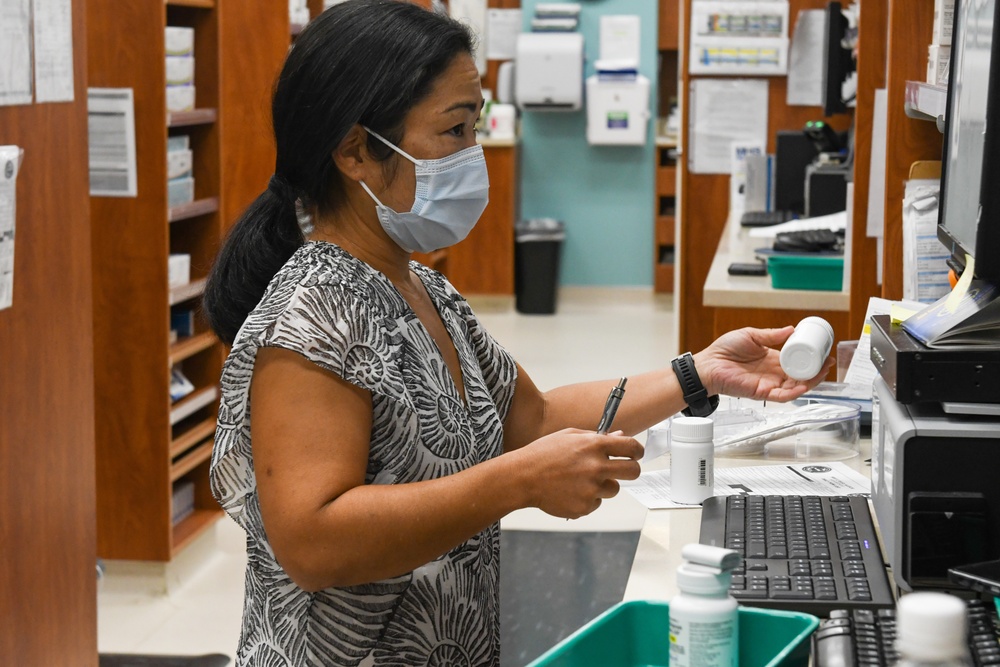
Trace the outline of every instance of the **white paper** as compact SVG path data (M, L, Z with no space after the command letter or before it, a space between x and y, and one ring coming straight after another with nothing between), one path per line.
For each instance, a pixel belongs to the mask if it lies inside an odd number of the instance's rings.
M31 31L31 0L0 0L0 105L30 104L32 100Z
M823 78L823 54L825 22L825 10L802 10L798 14L789 51L789 58L787 100L787 105L814 106L822 106L823 96L822 84Z
M90 194L96 196L137 197L137 175L133 91L129 88L88 88L88 107Z
M521 32L522 14L520 9L487 9L486 44L485 50L487 59L494 60L512 60L516 55L517 35Z
M844 230L847 225L847 210L825 215L809 218L803 218L765 227L752 228L746 234L751 238L774 238L778 233L791 232L819 229L826 229L832 231Z
M911 180L905 183L902 224L903 252L903 298L923 303L932 303L951 291L947 261L950 255L937 236L939 179Z
M739 495L810 495L819 496L866 495L870 493L870 479L840 462L823 462L745 467L715 468L715 496ZM620 485L647 508L660 509L693 507L689 505L676 503L671 499L670 469L642 473L638 479L633 481L621 480Z
M600 17L600 38L599 59L604 60L619 60L635 62L638 66L641 59L641 18L637 15L605 15Z
M881 238L884 233L884 218L886 165L887 89L876 89L874 98L871 140L871 150L866 227L867 236Z
M16 219L16 181L22 154L18 146L0 146L0 310L12 307L14 271L14 243Z
M863 329L859 336L857 348L844 377L844 383L858 388L862 395L870 396L874 380L877 375L877 370L871 360L871 339L870 334L871 318L875 315L889 315L893 304L897 303L910 310L918 310L922 308L923 304L907 301L896 302L872 296L869 300L866 312Z
M486 31L487 27L486 13L487 9L487 0L450 0L448 9L451 17L467 25L476 37L480 46L487 43ZM475 60L477 68L481 76L486 73L486 64L487 56L485 47L476 48Z
M33 0L35 98L37 103L74 101L72 13L72 0Z
M730 174L732 166L731 150L734 142L746 144L767 144L768 98L768 81L758 79L693 79L690 88L692 112L690 122L691 149L688 154L690 170L694 173Z
M751 1L727 1L703 0L692 4L689 70L692 74L784 75L787 71L788 49L787 28L789 5L785 0Z

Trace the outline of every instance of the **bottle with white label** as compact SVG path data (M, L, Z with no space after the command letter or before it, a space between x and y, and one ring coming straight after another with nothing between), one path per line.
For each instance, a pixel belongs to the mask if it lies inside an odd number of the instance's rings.
M700 417L676 417L672 422L670 428L670 452L671 456L670 473L671 499L677 503L698 505L714 494L714 425L711 419Z
M669 667L737 667L739 655L738 622L738 603L729 593L732 570L739 566L741 559L737 551L700 544L689 544L681 551L684 561L677 571L677 586L680 592L669 602L670 634Z

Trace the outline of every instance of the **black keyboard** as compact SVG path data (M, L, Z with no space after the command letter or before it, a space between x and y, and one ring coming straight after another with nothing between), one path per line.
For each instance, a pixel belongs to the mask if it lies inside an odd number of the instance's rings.
M812 667L887 667L892 665L900 658L895 648L895 608L877 610L861 609L842 609L832 611L828 619L822 620L812 639ZM998 642L994 623L995 613L992 605L979 600L968 601L969 633L967 639L971 658L976 667L988 667L1000 664L1000 646Z
M740 221L741 226L748 227L759 227L770 226L786 222L794 218L794 214L790 211L780 211L749 211L742 213Z
M825 617L833 609L848 608L874 609L892 607L895 603L866 499L859 497L759 496L718 496L707 499L702 508L700 543L735 549L744 556L743 566L733 574L730 592L743 605L800 611Z

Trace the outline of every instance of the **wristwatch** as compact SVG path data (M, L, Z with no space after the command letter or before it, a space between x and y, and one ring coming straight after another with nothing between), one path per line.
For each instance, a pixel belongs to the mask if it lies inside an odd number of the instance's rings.
M671 360L671 366L679 381L683 393L683 397L688 406L681 411L685 416L706 417L712 414L718 406L719 402L718 395L709 396L707 391L700 379L696 369L693 357L689 351Z

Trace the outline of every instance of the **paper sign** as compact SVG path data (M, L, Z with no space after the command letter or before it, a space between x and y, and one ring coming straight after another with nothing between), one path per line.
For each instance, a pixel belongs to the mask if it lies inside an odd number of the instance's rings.
M690 121L690 132L692 149L689 153L689 168L694 173L730 174L732 167L732 147L734 143L767 145L768 97L768 81L756 79L696 79L691 82L692 111Z
M36 102L56 102L73 101L74 95L72 13L72 0L33 0L34 6L33 24L34 28L34 52L35 94Z
M11 308L13 299L14 261L14 245L16 214L16 181L22 153L18 146L0 146L0 310Z
M825 21L825 10L802 10L798 15L790 48L787 96L787 105L820 106L823 101L823 53Z
M510 60L516 56L517 35L521 32L522 14L520 9L489 9L487 13L486 44L486 58L493 60Z
M0 0L0 105L30 104L32 100L31 29L31 0Z
M128 88L88 88L88 107L90 194L96 196L137 197L137 174L133 90Z

